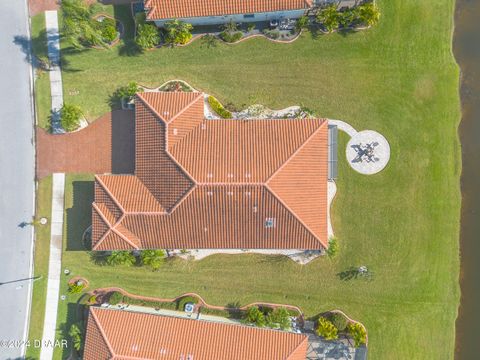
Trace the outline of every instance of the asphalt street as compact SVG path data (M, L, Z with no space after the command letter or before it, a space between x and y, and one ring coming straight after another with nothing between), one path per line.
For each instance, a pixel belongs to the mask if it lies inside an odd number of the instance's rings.
M29 35L26 2L22 0L0 0L2 7L0 15L0 222L0 359L20 359L25 348L21 342L26 335L29 312L31 278L32 232L31 225L20 224L31 222L34 210L34 162L33 123L30 69L29 61L27 56Z

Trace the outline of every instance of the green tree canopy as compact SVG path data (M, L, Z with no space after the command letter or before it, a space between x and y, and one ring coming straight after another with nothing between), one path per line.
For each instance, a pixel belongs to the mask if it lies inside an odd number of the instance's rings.
M82 0L63 0L61 3L61 8L63 16L63 25L62 32L64 37L76 48L83 48L87 45L108 47L107 43L104 39L102 33L102 29L98 21L92 18L94 8L88 5Z
M137 30L137 34L135 40L136 44L143 50L152 49L160 43L160 38L157 27L151 24L139 24Z
M64 104L60 111L60 121L63 128L66 132L77 130L80 125L80 119L82 115L82 111L80 107L76 105L70 104Z
M112 252L106 259L106 263L111 266L122 265L130 266L134 264L135 264L136 260L135 256L129 251L112 251Z
M154 270L158 270L164 262L165 260L165 252L162 250L143 250L140 255L142 263L150 267Z
M266 321L265 316L262 311L257 307L259 306L252 306L247 309L247 311L243 320L245 323L254 324L259 327L263 327L266 325Z
M320 317L318 321L318 326L316 330L317 335L321 336L327 340L333 340L338 338L338 330L331 321L323 317Z
M177 19L165 22L165 32L166 30L165 41L168 43L173 45L178 44L186 44L192 37L191 30L194 28L191 24L183 22Z
M369 26L373 26L377 24L380 18L380 14L379 10L377 6L374 2L368 2L357 7L356 12L360 21L368 25Z
M340 21L340 17L339 13L335 4L332 4L320 10L320 11L317 15L317 21L323 24L329 33L333 31L339 27Z

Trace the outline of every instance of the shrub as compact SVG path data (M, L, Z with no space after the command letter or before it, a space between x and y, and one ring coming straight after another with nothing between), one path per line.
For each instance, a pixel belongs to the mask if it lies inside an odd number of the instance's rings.
M80 119L82 115L82 111L80 107L76 105L70 104L64 104L60 111L61 125L65 131L73 131L79 128L80 123Z
M369 26L373 26L377 24L380 18L380 13L378 8L376 4L372 1L372 2L365 3L361 5L356 9L356 13L358 17L359 20Z
M151 49L158 45L160 41L160 37L156 26L151 24L139 24L137 30L137 34L135 40L136 44L143 50Z
M219 35L221 39L229 43L233 43L238 41L242 38L243 34L242 33L238 31L234 32L229 32L231 31L223 30Z
M250 32L252 32L255 28L256 27L254 23L248 23L247 27L247 31Z
M136 260L135 256L130 252L128 251L113 251L106 259L106 263L111 266L122 265L130 266L134 264L135 264Z
M119 99L126 98L128 99L128 101L132 100L136 93L141 92L143 92L143 88L139 87L139 85L135 82L129 82L127 86L124 86L117 89L114 96Z
M336 4L332 4L322 9L317 15L317 21L323 24L329 33L338 28L340 23L340 16Z
M332 322L323 317L320 317L318 321L318 325L316 331L317 335L321 336L327 340L334 340L338 338L338 331L337 329Z
M220 103L217 99L212 96L208 96L208 102L212 109L221 117L225 119L230 119L232 116L231 112L225 109Z
M348 331L354 340L355 344L355 347L358 347L366 343L366 331L364 327L361 324L357 323L351 323L347 325L347 327Z
M166 42L172 45L183 44L181 45L188 43L192 37L191 30L194 28L191 24L180 21L176 19L177 20L172 20L165 23L165 30L166 34L165 39Z
M97 296L95 295L91 295L88 300L89 305L90 304L92 304L96 303L97 299Z
M299 31L303 29L307 28L309 21L309 20L308 16L303 16L299 18L298 18L296 22L296 29Z
M255 324L256 326L263 327L266 325L266 321L264 313L256 306L252 306L247 309L247 310L242 320L244 323L251 324Z
M86 286L86 284L82 282L78 281L74 282L72 282L68 284L68 292L71 294L77 294L81 292Z
M108 301L108 303L112 305L116 305L123 302L124 298L123 294L117 291L110 293L110 295Z
M103 39L109 43L113 42L117 37L116 22L114 19L105 17L100 23L101 32Z
M339 331L344 331L346 328L348 323L348 319L342 314L340 313L334 312L330 314L329 319L333 324Z
M329 239L328 245L329 245L327 249L326 248L326 253L329 258L333 258L337 255L338 251L338 243L336 238L334 237L333 237Z
M280 33L279 30L275 29L275 30L264 29L263 31L264 35L273 39L278 39L280 37Z
M164 262L165 260L165 252L162 250L144 250L140 252L140 256L142 264L149 266L152 270L158 270Z
M287 330L291 328L291 322L290 315L287 309L282 307L275 309L267 315L266 320L267 326L270 327L275 328L279 328L283 330Z
M88 5L82 0L63 0L61 3L61 7L63 18L63 23L62 34L75 48L84 48L85 45L94 46L100 46L107 47L108 45L104 40L102 34L102 30L97 21L92 18L94 11L94 7Z
M177 300L177 310L183 311L185 309L185 305L188 303L192 303L196 304L198 303L198 299L195 297L190 296L186 296Z
M72 324L69 330L68 334L70 337L73 344L74 349L78 351L80 351L82 347L82 331L78 324Z

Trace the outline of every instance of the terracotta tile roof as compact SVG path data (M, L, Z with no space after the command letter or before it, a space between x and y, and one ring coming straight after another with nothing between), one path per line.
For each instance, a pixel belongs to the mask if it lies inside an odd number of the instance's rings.
M108 250L138 248L194 249L207 248L261 249L320 249L327 246L327 148L328 124L324 119L216 120L205 120L203 113L203 95L198 93L141 93L136 100L136 175L105 175L96 177L92 240L93 250ZM172 115L167 121L161 117L163 106L167 107ZM105 227L112 230L115 234L109 234Z
M145 8L149 9L147 19L151 20L198 17L217 16L240 14L247 14L287 10L308 9L311 5L311 0L174 0L145 0Z
M83 360L131 359L192 360L233 359L238 360L305 360L307 351L308 339L305 335L238 325L172 317L150 314L132 312L94 307L90 307L87 328Z

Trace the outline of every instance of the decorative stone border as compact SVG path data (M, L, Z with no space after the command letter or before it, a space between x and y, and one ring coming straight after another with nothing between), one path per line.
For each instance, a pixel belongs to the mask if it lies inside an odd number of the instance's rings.
M132 294L122 288L116 287L109 287L107 288L98 288L88 293L90 296L105 295L112 292L119 292L123 295L133 299L156 302L173 303L185 297L196 297L199 301L197 305L199 308L203 307L214 310L227 311L237 310L238 311L246 311L250 306L269 307L273 309L281 307L285 308L289 310L298 312L300 318L303 324L305 317L303 311L297 306L293 305L262 302L255 302L236 308L232 308L224 306L209 305L201 296L196 293L191 292L182 294L174 298L162 298L143 296ZM365 346L368 346L368 333L366 328L362 323L351 318L342 311L337 309L335 309L321 313L323 314L336 313L342 314L349 322L359 324L364 328L367 335Z

